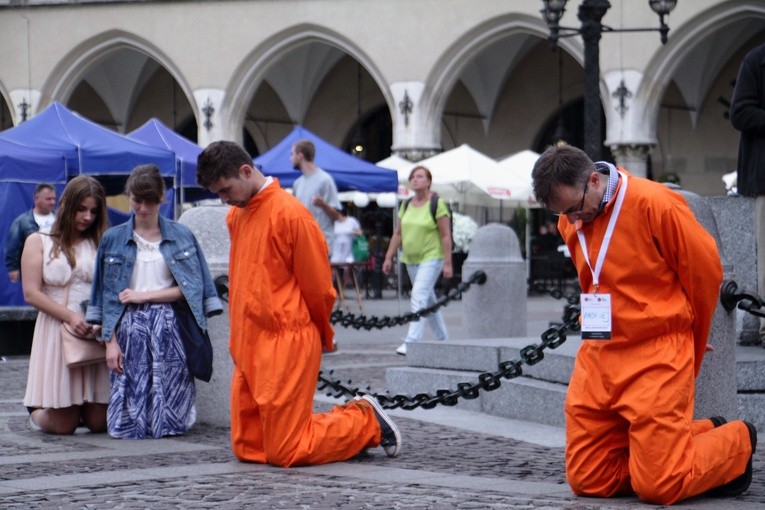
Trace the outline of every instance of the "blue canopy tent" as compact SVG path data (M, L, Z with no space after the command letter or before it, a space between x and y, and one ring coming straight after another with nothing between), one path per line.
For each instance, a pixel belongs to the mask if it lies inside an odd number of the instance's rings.
M139 128L127 134L128 137L150 146L170 150L175 154L178 189L181 203L188 201L194 201L206 198L214 198L214 195L199 187L196 181L197 158L202 149L196 144L172 130L156 118L152 118Z
M11 141L34 149L61 153L65 157L69 177L80 174L97 176L111 194L119 193L125 177L136 166L149 163L157 165L162 175L173 184L176 175L174 154L168 150L148 146L107 129L69 110L59 103L54 102L43 111L29 120L0 133L0 139ZM163 215L173 218L174 206L174 190L169 188L165 203L160 210Z
M386 169L360 159L345 152L301 126L297 126L281 141L267 152L252 160L262 168L264 174L277 177L282 187L290 187L301 173L293 169L289 159L292 145L299 140L307 139L313 142L316 148L315 164L334 177L338 191L386 192L395 192L398 188L397 173L393 170Z
M35 150L4 140L0 140L0 204L4 204L0 212L0 254L4 254L6 237L14 219L34 206L33 196L36 185L43 182L52 184L60 195L66 182L66 163L63 155L52 152ZM10 283L7 270L4 266L0 274L0 306L20 306L25 304L20 283Z

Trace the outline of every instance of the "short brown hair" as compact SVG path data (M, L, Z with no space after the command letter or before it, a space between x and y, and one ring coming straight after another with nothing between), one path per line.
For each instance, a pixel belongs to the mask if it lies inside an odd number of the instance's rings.
M577 187L583 186L588 177L595 171L595 165L585 152L580 149L561 142L546 149L537 160L532 171L532 185L536 201L546 207L555 199L558 187L562 185Z
M297 141L293 146L296 153L297 152L302 153L305 159L310 162L313 162L315 157L315 145L311 141L307 139Z
M147 164L135 167L131 172L125 186L125 192L129 195L145 202L154 203L160 203L164 198L166 186L164 181L157 166L153 164Z
M210 144L199 154L197 162L197 172L196 176L198 184L206 189L208 187L222 178L236 178L239 174L239 168L243 165L253 165L252 157L239 145L233 142L227 141L217 141Z
M423 170L427 177L429 182L432 183L432 174L430 170L424 166L420 165L416 165L410 172L408 179L408 181L411 181L412 177L413 177L415 172L419 170Z
M36 197L43 191L49 190L54 192L55 194L55 189L53 185L48 183L40 183L36 185L34 192L34 196Z

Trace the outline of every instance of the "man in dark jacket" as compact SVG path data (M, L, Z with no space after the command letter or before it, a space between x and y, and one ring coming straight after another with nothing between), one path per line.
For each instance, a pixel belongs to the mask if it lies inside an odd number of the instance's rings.
M758 294L763 295L765 291L765 45L760 45L749 52L744 58L737 77L730 110L730 118L733 126L741 132L738 155L737 176L738 193L744 196L755 197L755 216L757 253ZM760 342L765 338L765 319L760 320Z
M55 218L53 211L56 200L56 190L51 184L41 183L36 186L34 194L34 208L18 216L13 222L6 238L4 259L8 272L8 277L10 281L15 283L19 280L21 257L24 244L28 236L37 231L49 232Z

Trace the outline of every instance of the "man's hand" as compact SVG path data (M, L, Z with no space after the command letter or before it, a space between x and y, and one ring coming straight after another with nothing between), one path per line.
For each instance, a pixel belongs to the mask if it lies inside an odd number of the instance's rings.
M20 271L18 270L14 270L16 271L9 271L8 274L8 279L13 283L17 283L19 279L20 275Z

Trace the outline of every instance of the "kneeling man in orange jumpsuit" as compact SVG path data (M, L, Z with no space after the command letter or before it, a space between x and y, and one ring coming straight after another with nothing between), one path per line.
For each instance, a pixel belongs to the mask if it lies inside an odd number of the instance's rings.
M323 414L313 414L313 400L323 349L332 349L334 332L328 320L336 297L331 280L327 243L312 214L295 198L282 189L275 179L265 177L253 164L251 158L242 147L231 142L213 142L198 157L197 181L232 207L226 217L231 239L229 276L230 350L234 365L231 393L231 431L233 452L239 460L285 466L319 464L350 459L365 448L381 446L390 457L397 456L401 443L400 432L376 400L366 395Z
M756 429L749 423L716 417L694 421L694 382L701 365L722 278L722 270L715 241L698 222L682 196L663 185L633 175L606 162L593 163L582 150L562 144L547 149L536 162L532 174L534 192L538 201L559 216L558 226L578 272L581 289L582 341L566 397L566 476L574 494L601 497L632 494L655 504L669 504L703 493L719 496L734 496L747 490L752 478L752 457L756 444Z

